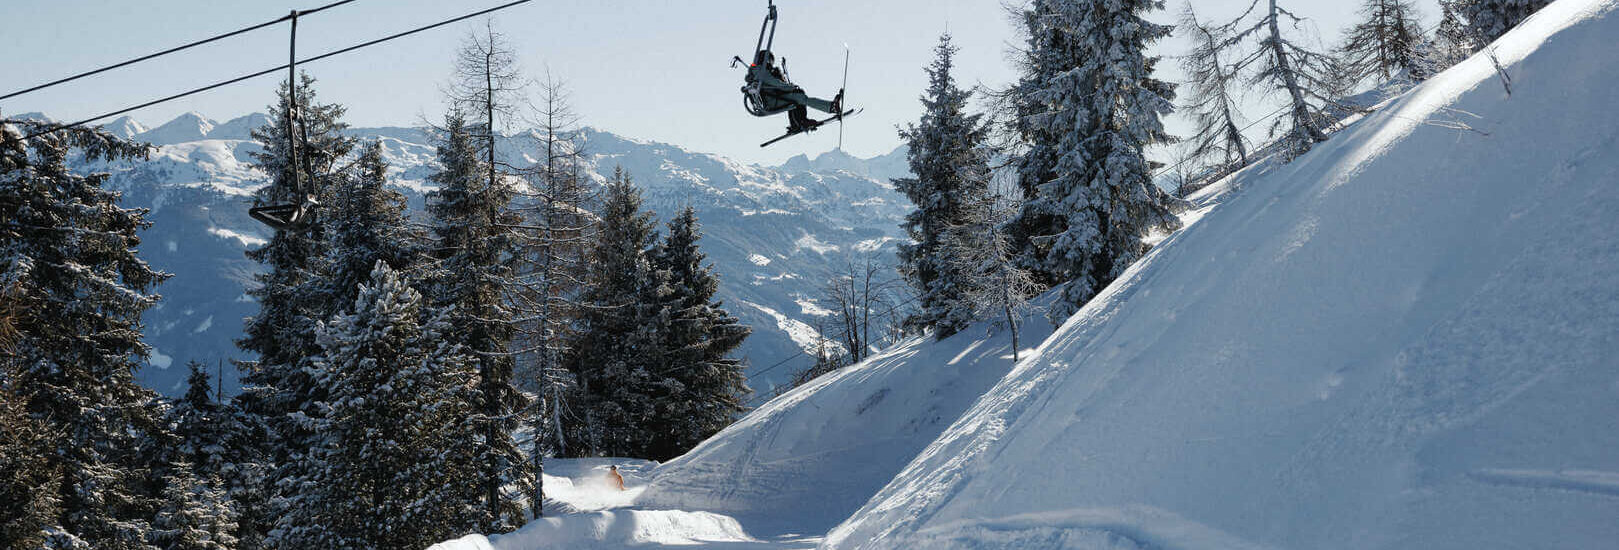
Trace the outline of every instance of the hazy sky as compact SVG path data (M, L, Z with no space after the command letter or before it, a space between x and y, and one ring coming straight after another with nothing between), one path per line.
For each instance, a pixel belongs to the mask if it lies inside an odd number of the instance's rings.
M785 130L785 117L755 118L741 110L741 70L728 67L732 55L749 56L766 8L764 0L539 0L498 13L494 24L519 51L523 67L530 76L549 72L571 83L574 103L586 124L634 138L668 142L749 162L774 164L800 153L818 154L836 146L836 127L760 149L756 144ZM950 30L959 48L956 73L960 81L1001 87L1015 77L1005 52L1016 36L1000 0L777 0L780 19L775 51L788 59L791 77L811 94L832 97L841 77L844 43L852 49L847 103L867 110L846 123L844 149L860 157L886 153L899 144L895 126L918 118L927 65L940 33ZM293 8L310 9L328 0L56 0L49 2L4 0L0 2L0 71L3 93L284 15ZM443 87L456 47L478 23L468 21L308 65L322 100L346 105L349 123L357 126L410 125L443 112ZM58 119L74 119L109 111L286 62L288 33L282 25L59 87L0 102L0 113L43 111ZM507 0L361 0L299 20L300 58L500 4ZM134 118L152 127L190 110L221 120L264 109L280 76L268 76L133 113ZM1334 44L1360 2L1348 0L1283 0ZM1195 0L1196 9L1206 18L1236 16L1251 0ZM1152 19L1172 23L1184 3L1172 2ZM1435 20L1434 0L1419 0L1427 22ZM1176 54L1183 46L1172 38L1158 48ZM1180 75L1168 59L1164 77L1174 80Z

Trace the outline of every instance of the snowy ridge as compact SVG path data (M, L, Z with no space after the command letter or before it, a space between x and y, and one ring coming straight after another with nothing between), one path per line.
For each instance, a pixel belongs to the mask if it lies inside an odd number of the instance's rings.
M942 341L917 336L854 365L823 376L768 402L685 455L655 469L648 490L638 500L638 505L655 508L714 511L735 517L754 533L769 535L789 533L819 534L845 518L928 444L974 400L1012 368L1010 333L987 322L974 325ZM1037 309L1024 320L1022 343L1039 342L1052 328Z
M1196 225L1172 236L1055 333L848 520L828 534L825 548L984 548L1009 546L1119 548L1596 548L1619 540L1612 472L1619 471L1619 381L1612 368L1619 330L1619 241L1612 213L1619 205L1619 111L1619 62L1606 55L1619 31L1614 0L1562 0L1546 8L1492 46L1513 83L1509 97L1488 57L1480 55L1421 85L1289 165L1234 175L1228 196Z

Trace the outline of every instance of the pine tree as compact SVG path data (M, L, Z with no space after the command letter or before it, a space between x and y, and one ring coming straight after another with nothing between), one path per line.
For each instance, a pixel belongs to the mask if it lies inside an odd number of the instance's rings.
M311 452L320 466L310 495L281 519L279 528L288 544L324 548L420 548L478 529L488 521L480 499L481 471L475 457L480 434L471 419L475 402L473 360L443 334L449 327L446 317L433 314L418 291L382 260L378 260L368 283L360 286L351 314L337 316L318 331L323 353L316 363L315 378L330 391L323 406L330 412L320 419L320 438Z
M212 380L201 363L193 361L188 363L187 393L169 409L166 422L174 436L175 444L168 452L170 461L187 463L198 479L223 479L229 472L232 459L229 450L233 440L239 437L234 417L226 406L215 401Z
M8 354L6 363L0 363L0 410L0 503L7 503L0 507L0 548L40 548L44 542L47 529L57 524L61 513L59 486L60 480L53 474L47 455L51 446L43 424L26 413L21 397L10 387L15 376ZM0 344L0 350L9 353L9 348Z
M141 483L146 475L142 442L160 429L152 406L154 394L136 384L133 373L149 349L140 339L141 315L160 298L151 291L167 277L138 258L139 231L149 226L144 210L119 207L119 193L103 187L107 174L79 175L67 168L68 157L78 152L88 161L146 158L149 147L121 140L99 129L57 129L45 123L5 120L0 121L0 288L9 288L17 316L12 323L17 334L4 384L43 434L45 469L54 478L40 487L56 489L59 507L47 528L52 533L47 544L82 543L102 548L144 548L154 502Z
M972 313L962 296L960 274L955 272L940 242L944 228L965 222L965 205L988 193L990 174L985 146L988 130L979 115L966 112L972 92L958 88L951 73L957 48L950 43L950 34L943 34L935 50L935 59L927 70L931 84L922 98L924 113L919 124L913 124L902 130L901 135L909 147L907 155L913 178L894 179L893 184L916 205L916 210L908 214L902 226L914 242L901 245L899 249L901 272L919 295L919 311L910 322L913 326L935 329L937 338L945 338L972 321Z
M1031 145L1019 174L1028 198L1021 217L1058 217L1060 225L1027 236L1036 249L1037 269L1055 280L1066 281L1064 307L1053 308L1053 318L1061 318L1076 310L1144 254L1149 246L1143 240L1150 232L1174 230L1180 224L1171 211L1180 204L1154 185L1144 147L1169 140L1160 118L1172 110L1173 86L1151 77L1157 58L1146 56L1147 45L1169 34L1170 28L1143 20L1144 13L1162 6L1155 0L1037 0L1026 14L1033 61L1014 92L1027 114L1021 124L1028 128Z
M655 317L660 289L665 289L668 273L655 270L646 256L655 239L653 215L643 211L640 191L621 168L616 168L606 187L590 259L583 319L576 342L570 347L567 362L578 383L573 422L565 423L572 456L640 456L646 448L646 424L654 415L652 367L659 349L658 330L668 322Z
M1180 59L1191 91L1184 108L1190 112L1195 128L1192 135L1187 138L1189 159L1202 159L1218 154L1221 168L1227 170L1248 164L1248 153L1246 141L1239 127L1240 106L1233 88L1238 85L1237 69L1224 56L1225 29L1200 22L1189 3L1182 13L1181 26L1196 44L1191 51Z
M406 215L406 199L402 194L387 187L387 166L383 158L381 141L364 144L357 160L357 173L336 179L335 200L329 216L331 239L327 262L330 272L322 278L329 287L324 293L340 308L350 307L361 283L368 281L376 261L383 261L396 271L412 267L421 251L416 244L424 238L411 230Z
M526 460L512 436L527 400L513 385L514 362L509 350L514 330L511 311L504 300L513 274L508 260L515 254L513 228L520 220L508 207L514 191L506 180L491 180L479 156L478 143L458 110L449 114L437 155L441 169L429 178L440 187L429 196L428 210L432 216L436 258L431 285L435 308L447 309L453 329L447 336L450 341L464 346L477 360L477 393L473 416L480 439L476 449L486 515L483 532L507 532L523 524L526 514L519 499L531 494L532 482ZM514 486L518 492L509 495L504 486Z
M1456 0L1453 5L1457 15L1465 24L1465 31L1477 51L1497 39L1542 8L1551 3L1551 0Z
M668 293L662 297L662 313L668 321L661 332L661 357L655 374L672 380L664 386L674 389L670 394L658 396L655 415L645 429L654 437L646 458L663 461L678 457L730 424L744 411L748 390L742 362L730 356L752 331L728 313L713 299L720 282L711 265L705 265L705 256L699 248L701 229L694 209L688 206L667 223L667 236L652 251L653 270L667 274Z
M309 419L320 416L314 405L325 397L308 375L311 359L319 352L314 340L315 322L333 313L338 304L332 300L323 277L330 242L327 230L329 210L318 205L303 224L276 230L266 245L246 252L249 258L265 266L266 271L254 276L258 286L247 291L260 305L259 313L248 320L238 346L257 355L256 360L240 364L245 372L241 406L264 430L251 456L241 456L243 470L261 470L266 487L234 490L265 496L268 508L244 507L239 536L246 547L267 536L259 530L272 524L270 518L296 503L307 486L308 462L304 456L312 436ZM291 82L283 82L269 111L271 122L251 133L262 149L252 154L254 167L271 176L271 183L255 193L255 204L283 204L300 202L306 194L315 196L319 205L331 205L339 174L334 174L334 163L350 154L355 141L342 133L348 127L340 119L345 111L342 106L317 103L313 79L304 74L298 81L295 101Z
M153 544L164 550L232 550L238 547L233 533L237 527L234 521L234 514L224 493L215 487L222 483L218 480L200 481L189 463L179 462L165 479L164 504L155 517L151 536Z
M1422 49L1424 41L1416 10L1411 0L1364 0L1360 13L1362 20L1346 32L1345 43L1340 47L1350 81L1359 82L1374 76L1385 82L1403 73L1414 79L1422 75Z

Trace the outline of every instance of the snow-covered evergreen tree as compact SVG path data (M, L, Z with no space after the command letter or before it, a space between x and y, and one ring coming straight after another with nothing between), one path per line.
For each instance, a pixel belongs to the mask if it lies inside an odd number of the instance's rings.
M514 330L512 313L505 299L512 277L511 259L515 254L513 228L521 220L509 207L514 192L508 180L489 180L489 172L479 156L479 145L459 111L453 111L447 118L437 155L441 169L429 178L440 187L428 196L436 262L429 285L434 307L448 311L452 329L446 336L474 356L477 367L477 388L473 417L479 439L475 451L487 522L480 527L485 533L507 532L523 524L527 515L520 500L531 493L532 480L527 462L512 436L528 399L514 387L514 362L510 350Z
M280 518L278 529L285 543L314 548L421 548L483 527L488 521L482 502L482 469L476 461L481 437L472 406L476 402L474 360L444 333L450 329L446 316L432 314L421 294L383 260L377 260L368 284L360 285L351 314L337 316L318 331L323 353L316 363L314 377L329 390L312 454L320 468L302 505Z
M167 423L174 436L174 446L166 451L172 461L186 463L198 479L222 479L231 472L230 464L233 460L229 448L233 440L240 437L235 417L226 406L216 401L214 386L205 366L193 360L188 365L187 391L167 412Z
M1027 198L1018 225L1033 246L1037 269L1053 281L1066 281L1064 306L1053 309L1054 318L1066 317L1147 252L1144 238L1152 232L1173 230L1180 224L1172 211L1179 203L1154 185L1144 150L1149 145L1169 140L1160 118L1172 110L1173 86L1151 76L1158 58L1147 56L1147 45L1169 34L1171 28L1144 20L1146 12L1163 7L1157 0L1036 0L1023 18L1031 39L1024 75L1013 91L1020 115L1018 124L1031 145L1020 166L1020 181Z
M1187 75L1187 85L1190 90L1183 109L1189 113L1194 125L1192 135L1186 138L1188 159L1200 160L1219 155L1218 164L1223 171L1248 164L1247 143L1239 128L1240 106L1237 98L1238 72L1223 46L1227 29L1207 24L1199 20L1190 3L1183 11L1180 26L1194 43L1193 49L1181 58L1181 64Z
M1403 73L1412 78L1423 76L1422 51L1424 40L1415 6L1411 0L1365 0L1359 12L1361 20L1346 32L1344 44L1340 48L1348 78L1354 83L1373 77L1386 81Z
M668 320L655 317L668 274L654 269L646 256L655 239L653 215L642 210L642 194L622 168L616 168L606 187L590 259L584 314L575 343L570 348L566 363L578 382L573 416L564 424L572 456L641 456L647 447L646 425L655 413L653 372L659 349L658 331Z
M963 298L959 274L955 272L940 240L945 228L965 222L965 205L988 193L990 172L985 144L988 132L979 115L967 112L972 93L958 87L952 74L954 55L959 49L950 43L950 34L944 34L935 49L935 59L927 69L930 84L921 99L924 109L920 122L906 127L899 132L909 147L907 155L913 177L896 179L892 182L917 208L906 216L902 226L913 242L899 246L900 271L919 296L919 310L909 322L914 326L934 329L936 337L943 338L954 333L972 320L972 311Z
M421 252L419 244L422 237L411 230L406 213L406 199L401 193L387 187L387 168L380 141L363 145L356 164L356 172L337 179L333 206L330 210L328 224L331 237L328 265L329 272L323 276L327 295L341 308L351 307L361 283L368 281L376 261L383 261L396 271L412 268Z
M0 548L41 548L49 527L57 525L60 517L59 479L53 474L47 454L51 448L43 424L26 413L22 400L10 386L15 377L9 354L0 364L0 503L7 503L0 507ZM0 341L0 352L9 353L10 348Z
M237 542L233 534L237 527L234 521L234 513L224 492L216 487L223 482L216 479L199 479L190 463L178 462L166 477L163 498L164 504L155 517L151 534L152 544L163 550L235 550Z
M138 258L139 231L148 226L144 210L120 207L119 193L103 187L107 174L80 175L67 168L68 157L79 154L89 161L145 158L149 150L146 145L127 142L99 129L57 129L44 122L0 120L0 265L0 288L8 289L18 315L13 322L17 341L7 353L7 380L1 380L44 436L46 469L54 479L40 488L56 489L59 507L47 528L57 543L81 543L109 549L144 548L155 503L143 483L146 474L142 443L160 429L152 406L154 394L136 384L133 373L149 350L140 340L141 314L159 300L152 290L167 277Z
M258 286L247 291L260 306L258 314L248 319L238 346L257 355L257 360L239 364L245 372L243 394L237 399L254 424L263 424L262 440L242 442L260 445L239 459L243 470L261 470L268 487L232 490L266 495L269 509L243 508L239 536L248 547L266 535L262 531L281 510L296 505L301 492L307 488L307 461L304 456L312 436L310 420L320 414L314 405L325 397L309 376L309 361L319 352L314 340L315 322L333 313L338 304L330 298L323 276L329 245L327 207L317 205L303 223L275 231L266 245L246 252L249 258L265 266L265 271L254 276ZM304 195L314 195L320 205L330 205L339 175L334 173L335 163L350 154L355 141L342 133L348 126L340 120L345 111L340 105L318 103L312 78L305 75L298 80L296 94L292 93L293 82L283 82L269 111L271 122L250 132L262 149L252 154L254 167L271 176L271 182L255 193L254 204L288 204L304 200Z
M1452 5L1460 19L1465 22L1465 31L1473 43L1475 50L1480 49L1492 42L1547 5L1551 3L1551 0L1455 0Z
M651 259L654 270L667 274L668 291L661 304L663 317L668 323L662 327L660 361L656 363L657 374L672 380L672 394L657 396L655 415L645 428L653 438L645 458L665 461L679 456L730 424L745 410L745 400L749 392L742 362L731 356L751 332L750 328L724 310L721 303L714 300L720 281L700 249L701 228L694 209L687 207L667 223L667 236L652 250Z

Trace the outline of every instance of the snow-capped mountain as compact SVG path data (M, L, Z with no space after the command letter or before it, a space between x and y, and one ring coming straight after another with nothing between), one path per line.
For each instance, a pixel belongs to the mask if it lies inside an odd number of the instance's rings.
M903 175L903 151L867 160L837 152L797 158L782 167L747 165L718 156L689 151L673 145L634 140L589 128L584 133L595 179L622 165L645 191L648 207L663 215L689 204L697 209L705 231L703 248L722 278L721 298L728 309L756 330L740 350L758 371L784 360L795 361L751 381L754 388L763 392L811 359L799 354L817 339L818 291L835 268L854 255L890 255L900 235L898 223L909 204L886 180ZM89 168L114 171L111 185L123 192L126 206L151 208L152 227L143 233L142 257L175 276L158 289L165 299L146 316L146 341L154 347L149 366L138 376L151 387L172 394L182 389L185 361L225 362L227 384L236 378L227 361L244 357L232 342L241 335L242 319L258 309L243 292L259 266L245 259L242 252L265 241L268 231L245 215L252 192L268 180L250 166L249 153L258 149L247 132L271 121L258 112L221 123L192 112L148 130L132 119L118 119L106 127L159 147L148 162ZM418 210L432 184L425 179L434 169L432 139L421 129L404 127L352 128L354 137L382 142L394 183ZM521 135L508 138L501 146L502 154L519 165L529 161Z

